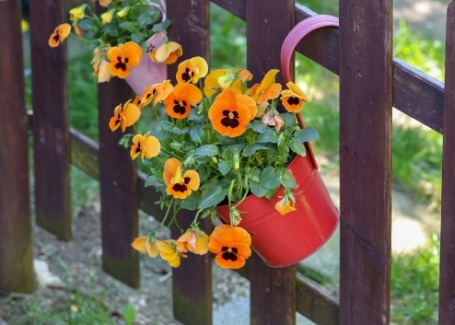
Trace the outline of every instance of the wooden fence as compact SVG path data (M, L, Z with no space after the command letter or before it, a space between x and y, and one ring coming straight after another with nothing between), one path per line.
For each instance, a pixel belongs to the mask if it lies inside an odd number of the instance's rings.
M319 324L389 324L390 305L391 213L391 112L393 106L427 126L444 134L444 143L441 230L441 258L439 324L455 324L455 199L455 37L455 1L449 5L447 20L446 81L445 86L392 57L392 0L339 0L340 29L329 28L313 32L298 46L297 50L340 76L340 123L341 225L340 292L339 301L325 295L314 285L296 273L296 267L269 269L255 256L242 274L249 278L251 285L251 324L295 324L295 310ZM137 253L130 248L130 242L138 232L138 208L159 217L159 210L153 204L157 195L152 189L143 187L144 180L125 151L117 146L118 139L105 127L114 106L130 96L130 90L123 81L115 80L99 86L99 145L68 127L68 110L65 47L49 50L46 40L54 26L66 19L65 0L34 0L30 3L33 115L29 126L24 101L24 85L20 23L21 13L20 0L0 0L0 129L3 133L0 148L0 290L29 291L34 288L28 170L28 129L33 131L36 224L65 240L71 240L71 222L69 169L71 163L100 181L102 209L101 214L102 230L103 270L132 287L139 287L139 261ZM315 13L288 0L225 0L212 0L219 5L247 22L247 67L257 77L266 69L279 67L280 44L293 25ZM186 324L212 324L211 263L209 256L188 259L179 269L173 270L174 315ZM167 0L168 16L173 22L171 37L183 45L186 58L197 55L209 58L209 0Z

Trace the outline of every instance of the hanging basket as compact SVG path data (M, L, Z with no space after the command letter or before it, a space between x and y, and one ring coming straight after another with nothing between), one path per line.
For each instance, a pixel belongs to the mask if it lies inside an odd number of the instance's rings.
M161 82L167 78L167 65L163 63L158 64L152 61L149 57L148 53L144 53L138 66L131 70L129 76L125 79L128 84L137 95L140 96L146 86L150 86ZM163 32L159 32L150 37L147 41L147 48L155 48L163 43L165 35Z
M147 52L143 54L143 55L138 66L131 70L130 74L125 80L135 93L139 96L141 95L145 87L153 85L167 79L167 65L163 63L156 63L151 60ZM166 34L163 32L157 32L147 40L147 49L154 49L163 44ZM162 14L162 21L166 21L166 10L164 2L160 0L160 5L154 3L150 3L151 6L155 6Z
M275 205L283 196L283 191L281 187L272 199L261 198L251 195L238 206L242 219L240 226L246 229L252 236L252 247L268 266L275 267L284 267L296 264L317 251L328 241L338 226L339 220L339 213L331 198L319 173L316 161L309 143L305 143L307 153L305 157L297 156L290 162L288 169L296 180L297 188L293 190L296 199L295 206L296 210L282 215L275 210ZM332 26L338 27L338 19L324 14L306 19L295 26L284 40L281 52L281 62L283 74L286 81L290 81L290 64L293 52L299 41L310 32L319 28ZM217 207L217 212L221 220L226 223L230 223L229 207L226 205ZM298 114L300 126L304 127L300 114Z

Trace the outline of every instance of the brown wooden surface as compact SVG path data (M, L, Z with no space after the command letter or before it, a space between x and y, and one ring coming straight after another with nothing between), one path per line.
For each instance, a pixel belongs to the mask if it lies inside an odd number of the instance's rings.
M390 291L391 217L391 119L392 97L392 0L340 0L340 7L340 52L340 210L340 323L352 325L378 324L389 324Z
M174 317L187 325L204 325L212 324L212 284L211 257L209 253L203 256L190 256L188 260L184 260L179 268L173 269L173 305ZM209 62L209 0L167 0L168 16L173 23L170 29L169 36L171 40L179 42L183 48L183 55L180 61L196 56L202 56ZM184 211L178 215L183 227L187 227L194 216L194 212ZM169 77L174 83L177 64L169 66ZM174 227L171 232L174 238L181 233ZM207 219L204 229L208 231L209 225Z
M35 278L32 261L33 255L32 233L29 196L29 176L28 153L27 120L24 98L24 81L22 55L21 28L21 4L20 0L0 2L0 47L2 51L0 58L0 129L2 133L2 138L0 145L0 290L22 292L29 292L33 290L35 285Z
M108 122L113 113L115 107L133 97L132 92L124 80L115 78L107 83L102 83L98 85L99 125L99 164L101 205L102 260L103 270L124 283L135 288L139 287L139 260L138 253L129 245L138 234L138 201L136 162L132 160L127 149L121 147L118 143L123 134L121 131L111 132L108 126Z
M280 69L280 57L281 45L294 22L294 0L281 1L279 6L271 2L266 3L262 0L248 0L246 4L247 38L247 67L252 73L254 77L253 82L259 82L268 70L274 68ZM250 324L255 325L275 324L286 325L295 324L296 306L295 298L296 294L295 287L295 281L296 267L273 269L266 266L259 257L255 256L249 260L251 300L250 305ZM280 74L278 82L283 82Z
M447 22L446 63L446 73L444 103L444 124L443 153L441 222L440 271L439 312L439 324L444 325L455 324L455 230L455 202L454 198L455 190L455 88L455 1L452 1L448 8Z
M66 1L61 0L57 1L35 0L30 2L30 30L32 69L32 91L33 95L32 100L34 119L33 141L34 145L35 212L37 224L63 240L72 240L71 223L70 196L70 165L68 119L68 109L66 57L67 52L65 43L56 48L49 48L48 39L56 26L67 20L67 13L65 9Z

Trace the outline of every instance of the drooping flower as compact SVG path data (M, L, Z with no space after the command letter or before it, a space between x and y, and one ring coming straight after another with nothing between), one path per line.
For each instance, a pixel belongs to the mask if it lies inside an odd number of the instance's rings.
M205 59L201 57L197 56L190 59L183 61L179 64L177 73L176 78L179 83L191 83L196 84L200 78L202 78L206 76L208 72L208 65Z
M160 257L167 262L170 266L175 268L180 266L181 262L181 257L185 257L187 256L183 254L178 251L177 252L175 240L164 240L162 241L158 241L156 242L159 252Z
M176 42L171 41L169 42L165 42L159 46L149 54L150 59L157 63L172 64L176 62L179 57L183 54L182 46Z
M225 224L215 227L209 238L208 248L211 253L216 254L215 260L216 264L223 268L237 269L243 267L246 261L251 255L251 236L244 228L236 226L234 227Z
M167 187L167 194L179 199L184 199L188 197L194 191L199 189L200 182L200 178L198 173L194 170L189 170L185 171L182 176L182 166L179 160L175 158L169 158L166 162L164 166L163 178L164 182Z
M63 23L56 27L50 37L48 41L48 45L51 47L56 47L60 45L69 35L71 31L71 27L72 26L67 23Z
M308 98L304 92L296 85L291 81L290 81L285 85L289 88L284 90L281 93L281 101L283 105L288 112L297 113L302 109L303 104L307 102Z
M77 7L73 8L69 11L71 21L78 21L84 18L85 16L85 9L87 5L85 4L84 4Z
M232 89L226 88L216 97L208 112L208 116L212 123L214 129L222 135L232 137L236 137L244 133L247 125L256 115L256 105L254 100L250 96L236 94Z
M126 17L130 8L128 7L130 6L127 6L123 8L117 12L117 17L121 18Z
M157 156L160 152L161 148L159 140L155 137L148 134L143 135L141 134L136 134L132 140L132 145L130 151L130 155L132 159L136 159L140 155L143 162L144 158L150 159Z
M93 76L97 77L98 84L99 83L106 82L110 81L111 77L111 75L109 71L109 62L104 59L104 55L102 54L106 52L106 50L102 50L98 47L96 47L93 52L93 57L91 61L94 70L93 75Z
M145 107L153 101L153 105L155 105L159 102L167 98L172 92L174 87L169 80L165 80L160 83L150 86L146 87L141 95L141 107Z
M164 104L166 107L166 111L169 116L174 118L181 119L187 118L190 113L191 106L196 105L200 102L203 96L201 91L197 86L190 84L182 83L176 85L173 89L171 93L164 99Z
M269 111L262 116L262 119L263 123L269 126L275 126L275 129L277 133L279 132L281 128L285 125L285 123L283 119L280 115L275 114L273 111Z
M126 128L136 123L140 116L140 109L136 105L132 104L129 99L124 105L118 105L114 110L114 116L110 118L109 125L111 131L115 131L120 127L123 133L126 129Z
M113 13L112 9L101 14L100 18L101 18L102 25L111 23L111 22L113 18Z
M274 99L278 97L281 91L282 87L280 83L275 83L276 74L280 71L276 69L270 69L263 78L260 84L255 84L251 89L251 94L258 104L262 104L266 101Z
M208 249L208 236L206 233L199 229L198 230L188 229L185 233L180 236L176 241L177 245L177 250L181 252L187 252L189 251L196 254L202 255L207 253Z
M150 258L154 258L158 256L159 252L157 245L157 241L150 241L150 237L148 237L142 236L144 237L139 237L135 238L131 245L133 248L141 253L148 254Z
M296 210L294 202L293 202L289 199L287 197L283 197L282 199L275 204L275 209L282 215L284 215L288 213Z
M111 48L107 51L107 58L109 61L109 71L112 76L116 76L120 78L126 78L130 73L130 69L134 68L139 65L140 60L143 54L142 49L137 43L131 41Z

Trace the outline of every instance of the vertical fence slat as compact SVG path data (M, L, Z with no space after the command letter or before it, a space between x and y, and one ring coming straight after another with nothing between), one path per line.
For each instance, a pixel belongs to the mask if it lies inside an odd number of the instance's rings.
M442 187L441 226L440 268L439 305L439 324L455 324L455 249L455 202L454 198L455 188L455 86L455 1L452 1L448 8L447 14L446 59L446 65L444 100L444 121L443 154Z
M134 288L139 287L139 257L137 252L133 250L130 244L138 233L138 209L137 170L135 162L131 158L128 151L119 145L119 140L124 135L120 132L111 132L108 126L108 122L113 113L114 108L132 97L133 93L125 81L114 77L110 82L98 84L99 128L99 162L101 209L102 259L103 270L122 282Z
M24 100L24 81L22 55L21 14L21 0L8 0L0 3L0 47L2 51L0 58L0 129L2 133L2 140L0 144L0 280L0 290L10 291L29 292L34 289L35 277L32 264L33 254L29 193L28 139L27 134L27 119Z
M254 76L254 82L259 82L267 71L273 68L280 69L280 52L282 43L286 35L290 30L294 22L295 12L293 0L281 1L279 6L271 2L266 3L262 0L249 0L246 5L247 29L247 66ZM250 303L251 309L251 325L278 324L282 325L295 324L296 318L296 289L295 285L296 267L291 267L276 269L265 266L258 256L254 256L249 262L251 299ZM284 82L280 76L277 82Z
M183 260L181 266L173 270L173 310L175 318L188 325L207 325L212 324L212 273L211 269L212 261L208 254L203 256L189 256L187 260ZM167 0L168 16L172 23L169 33L170 40L179 42L183 48L183 56L181 60L200 55L209 61L209 0ZM184 211L179 214L179 222L183 228L188 227L194 216L194 212ZM169 78L174 82L177 69L177 63L169 67ZM201 225L209 234L210 228L210 220L205 220ZM174 227L172 231L173 239L181 233ZM188 279L191 274L191 280Z
M340 202L341 222L340 291L340 324L389 324L391 230L391 118L392 96L392 55L391 50L392 28L392 0L340 0L340 7L340 179L341 185Z
M66 42L55 49L48 46L48 38L57 25L66 21L67 17L65 6L66 1L57 1L35 0L30 2L30 27L32 71L33 119L34 152L35 206L36 221L38 225L54 234L60 239L68 241L72 239L70 200L70 163L68 117L66 54Z

